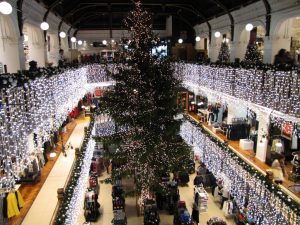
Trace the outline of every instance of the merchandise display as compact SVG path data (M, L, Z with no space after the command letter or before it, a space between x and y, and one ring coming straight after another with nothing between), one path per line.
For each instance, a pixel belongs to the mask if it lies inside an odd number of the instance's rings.
M115 225L127 225L127 220L126 213L122 210L114 210L113 212L114 216L112 224Z
M187 120L181 127L181 134L186 141L194 145L198 145L201 159L205 162L208 169L217 177L221 170L230 180L232 184L229 189L231 194L234 198L238 207L242 210L247 209L247 218L258 223L262 222L266 224L274 222L274 215L276 215L276 224L289 224L288 220L292 219L295 224L299 221L300 216L295 209L297 209L297 204L281 192L273 185L269 186L263 175L259 175L257 171L250 166L247 165L232 152L228 148L227 146L221 143L205 131L198 125L191 121ZM250 186L250 192L247 194L245 187ZM193 132L193 139L191 139L191 132ZM273 202L277 202L279 204L273 204ZM256 176L250 175L255 173Z
M145 199L144 202L144 225L159 225L160 223L160 218L158 212L157 206L154 200L150 199Z
M206 191L202 185L198 185L194 187L194 201L198 207L200 212L205 212L207 211L208 203L208 195Z

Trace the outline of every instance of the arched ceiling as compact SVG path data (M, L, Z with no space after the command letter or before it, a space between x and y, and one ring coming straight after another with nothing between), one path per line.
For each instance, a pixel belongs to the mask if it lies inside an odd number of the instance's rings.
M65 22L73 27L73 28L81 30L92 29L122 29L122 20L132 8L132 0L36 0L45 4L48 12L52 12L61 17L63 22ZM154 29L165 29L166 25L166 17L170 15L175 15L185 21L192 25L206 22L215 17L227 14L229 15L228 19L232 20L230 12L239 8L253 3L260 0L142 0L143 7L153 14L153 19ZM46 19L47 14L45 16Z

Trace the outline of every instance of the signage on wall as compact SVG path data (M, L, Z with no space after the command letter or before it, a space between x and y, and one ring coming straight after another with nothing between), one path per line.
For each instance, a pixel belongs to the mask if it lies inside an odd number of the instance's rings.
M289 139L290 141L292 137L293 127L291 122L286 122L282 125L282 129L281 134L283 137Z

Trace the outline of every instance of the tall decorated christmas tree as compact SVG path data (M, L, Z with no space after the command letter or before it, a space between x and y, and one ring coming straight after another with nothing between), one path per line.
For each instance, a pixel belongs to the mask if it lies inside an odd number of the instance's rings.
M160 182L162 173L182 169L183 163L188 161L190 153L190 149L184 142L179 135L180 121L173 119L177 115L176 102L176 98L178 89L181 83L174 75L170 62L166 60L158 60L151 55L152 46L159 40L152 30L151 17L147 11L143 10L140 1L134 1L134 10L130 12L124 22L131 35L127 52L126 50L121 54L120 65L117 70L118 72L111 75L116 82L113 90L106 92L102 98L102 109L112 117L118 127L126 127L127 132L117 135L113 137L115 143L118 143L118 149L112 156L114 162L118 163L118 167L113 170L112 177L114 179L130 174L135 177L137 191L138 190L145 198L150 190Z
M228 43L225 41L223 41L221 45L218 57L218 60L221 62L229 62L230 58L230 55Z
M262 61L262 57L261 53L258 48L257 44L248 42L248 43L246 51L244 61L249 64L260 64Z

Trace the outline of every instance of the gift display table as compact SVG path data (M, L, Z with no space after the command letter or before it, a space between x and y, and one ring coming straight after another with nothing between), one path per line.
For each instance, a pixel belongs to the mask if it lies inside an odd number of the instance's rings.
M252 140L244 139L240 139L240 141L239 145L241 149L246 150L253 150L254 146L254 142Z

